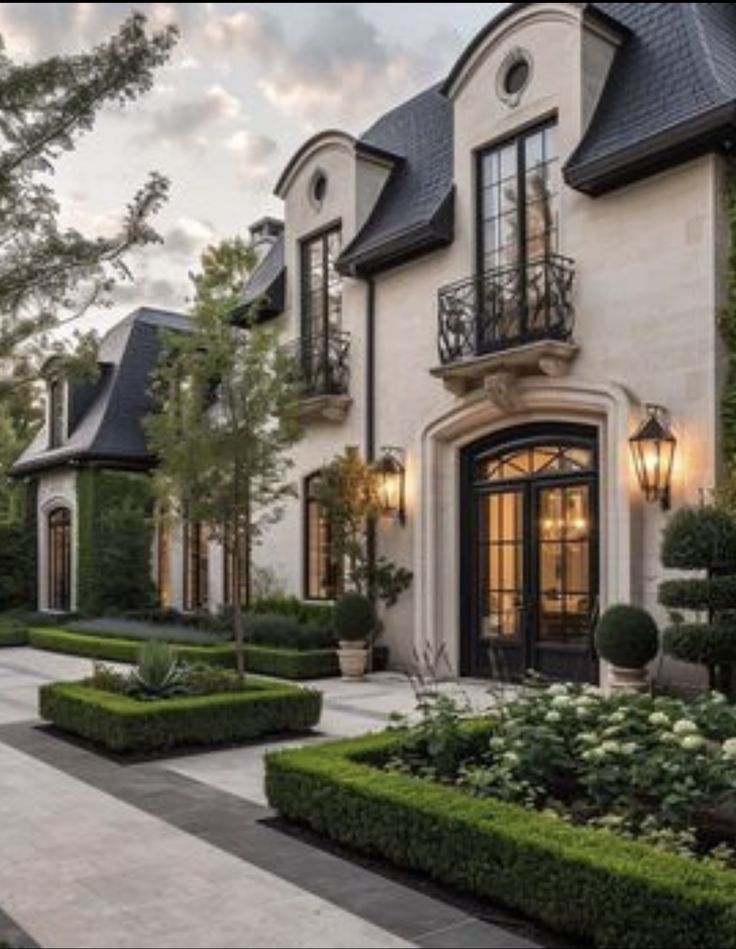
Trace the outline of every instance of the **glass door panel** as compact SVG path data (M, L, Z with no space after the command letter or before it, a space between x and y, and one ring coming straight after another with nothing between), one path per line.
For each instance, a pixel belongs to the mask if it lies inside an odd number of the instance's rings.
M538 554L539 589L538 594L538 638L540 642L578 643L587 637L591 611L591 491L589 483L538 488L539 535Z
M524 496L520 490L492 492L481 498L479 536L480 547L478 560L481 567L481 615L480 638L486 642L518 642L522 635L525 578L524 561Z

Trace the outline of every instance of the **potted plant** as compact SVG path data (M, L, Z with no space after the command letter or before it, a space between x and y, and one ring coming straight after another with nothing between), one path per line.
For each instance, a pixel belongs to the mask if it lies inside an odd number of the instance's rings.
M625 604L619 604L609 608L600 619L595 634L597 648L601 657L611 665L610 690L615 691L633 692L646 690L648 682L647 666L657 655L659 648L659 633L656 623L647 611L637 606Z
M339 642L338 656L342 678L348 680L361 680L365 673L367 658L367 640L375 628L377 620L374 606L369 598L358 592L348 592L339 597L335 605L333 623Z

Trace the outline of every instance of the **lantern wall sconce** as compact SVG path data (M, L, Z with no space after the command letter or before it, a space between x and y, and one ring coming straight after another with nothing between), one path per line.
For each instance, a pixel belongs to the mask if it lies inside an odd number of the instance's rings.
M647 404L645 417L629 441L633 460L640 486L647 501L660 503L663 510L669 510L671 503L671 481L677 441L671 430L667 410L659 405Z
M378 501L381 514L386 517L391 518L403 526L406 522L405 499L405 483L406 479L405 454L402 449L394 447L382 447L380 457L373 466L377 482Z

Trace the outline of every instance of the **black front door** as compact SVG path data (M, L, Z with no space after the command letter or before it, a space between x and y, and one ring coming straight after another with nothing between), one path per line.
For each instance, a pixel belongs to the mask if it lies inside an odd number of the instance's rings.
M597 450L595 429L550 424L516 429L483 441L464 452L463 504L462 645L462 674L520 679L528 669L553 677L586 680L596 677L591 644L591 630L598 594Z

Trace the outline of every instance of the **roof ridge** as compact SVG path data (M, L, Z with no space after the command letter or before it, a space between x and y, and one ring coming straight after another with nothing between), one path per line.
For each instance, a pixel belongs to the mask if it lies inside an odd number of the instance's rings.
M722 94L726 95L726 90L719 75L719 72L714 61L712 48L705 34L705 30L698 8L701 4L690 2L675 5L685 8L693 27L693 41L696 37L702 57L695 55L696 63L704 62L710 76Z

